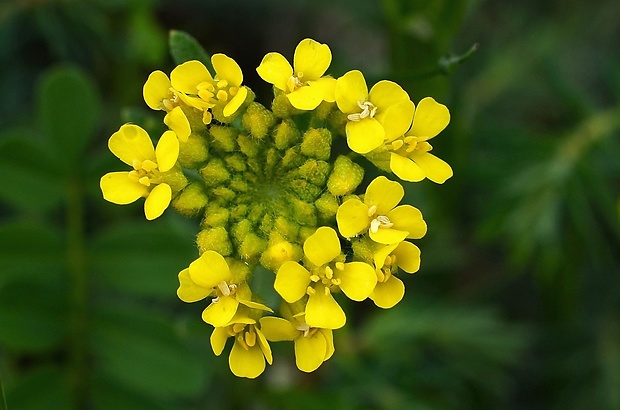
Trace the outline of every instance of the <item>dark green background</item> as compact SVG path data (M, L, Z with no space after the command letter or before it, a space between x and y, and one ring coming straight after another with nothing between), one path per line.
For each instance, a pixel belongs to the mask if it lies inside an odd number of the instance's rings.
M370 1L233 1L16 0L0 3L0 344L0 377L9 409L486 409L620 409L620 233L618 203L620 196L620 30L618 1L398 0ZM193 243L197 223L169 212L155 222L145 222L141 203L121 207L103 201L98 185L99 176L123 166L106 148L107 138L128 120L156 130L162 119L142 102L141 87L151 70L174 68L167 44L169 29L188 31L210 52L224 52L238 61L259 101L269 105L272 90L254 72L265 53L276 50L290 59L297 43L307 36L330 45L334 58L329 72L336 77L352 69L362 69L371 84L383 78L399 82L416 102L429 95L450 107L452 122L433 142L436 154L451 163L455 176L440 186L428 181L406 185L408 202L421 209L430 228L426 238L416 242L422 250L422 269L406 279L407 295L397 307L384 312L369 302L347 304L349 324L335 334L336 354L312 375L295 370L291 344L272 344L276 362L256 381L237 379L228 371L226 354L215 358L208 343L211 328L200 321L201 304L187 305L176 299L177 273L197 256ZM461 60L475 43L479 51Z

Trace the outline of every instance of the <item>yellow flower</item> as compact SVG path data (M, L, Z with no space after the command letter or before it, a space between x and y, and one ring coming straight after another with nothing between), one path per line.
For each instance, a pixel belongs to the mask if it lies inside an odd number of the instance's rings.
M236 313L240 304L256 309L273 312L270 308L259 303L251 301L251 291L245 280L249 272L241 262L234 264L232 269L222 255L214 251L206 251L186 269L180 272L178 276L180 285L177 291L178 298L189 303L201 300L209 296L214 296L212 303L202 312L202 317L205 322L217 327L223 326L230 322Z
M108 146L111 152L125 163L133 167L131 172L114 172L104 175L99 182L105 200L118 204L129 204L141 197L146 197L144 208L147 220L158 218L170 204L173 189L167 183L163 182L162 173L171 170L176 163L179 151L179 143L174 131L167 131L163 133L155 149L147 132L138 126L131 124L125 124L109 138Z
M409 101L409 96L398 84L385 80L379 82L373 86L369 93L363 74L357 70L353 70L338 79L336 83L335 96L336 102L339 108L343 113L348 114L346 128L347 143L352 150L360 154L365 154L379 147L383 144L386 134L386 127L390 127L389 123L385 121L385 114L389 108L400 103Z
M399 183L391 181L381 175L372 181L367 188L363 202L358 199L350 199L344 202L338 209L336 216L338 228L342 236L349 238L369 231L369 236L373 241L384 244L393 244L401 242L406 238L418 239L424 236L427 228L420 211L415 207L408 205L396 206L404 196L404 189Z
M450 120L450 114L446 106L436 102L432 97L426 97L420 101L413 117L413 123L406 135L402 133L387 137L386 146L390 152L390 168L397 176L403 180L415 182L427 178L437 183L443 183L454 174L451 168L446 162L429 153L432 147L427 141L439 134L448 124ZM399 118L405 118L406 114L391 109L386 117L395 124Z
M311 372L317 369L321 364L332 356L335 350L333 343L333 333L331 329L326 329L311 327L304 321L303 316L297 315L291 315L290 319L274 317L264 317L260 319L261 329L268 341L276 342L279 341L293 341L297 367L302 371L307 372Z
M351 300L360 301L366 299L375 287L377 279L373 267L363 262L357 262L343 263L344 258L341 252L340 242L334 229L327 227L320 227L314 234L307 238L303 245L304 253L310 267L310 271L298 263L293 261L284 262L278 270L274 284L274 288L286 302L293 303L301 299L305 294L309 295L305 311L307 324L313 328L336 329L344 326L346 319L344 312L332 296L332 292L342 290Z
M406 241L400 243L383 246L376 251L373 256L377 277L377 284L370 297L378 307L386 309L390 308L397 304L403 298L405 290L403 282L398 278L394 274L397 267L408 273L414 273L419 269L420 263L420 251L417 246Z
M213 351L218 357L222 352L229 337L234 337L234 343L229 356L229 366L233 374L239 377L255 378L262 374L266 367L265 361L272 365L272 352L265 336L256 325L256 321L243 312L238 312L224 327L216 327L212 332L210 340Z
M293 62L293 68L282 54L273 52L266 55L257 69L258 73L262 79L284 92L293 107L302 110L313 110L323 101L334 102L335 79L328 77L323 77L331 62L331 52L328 46L311 39L304 39L298 45L295 50Z

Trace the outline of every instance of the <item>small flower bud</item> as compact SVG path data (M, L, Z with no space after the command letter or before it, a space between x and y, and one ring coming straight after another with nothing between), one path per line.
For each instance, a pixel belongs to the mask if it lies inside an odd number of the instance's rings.
M207 160L208 156L208 142L203 138L195 134L191 134L186 142L180 143L178 160L181 165L186 168L194 169Z
M226 152L232 152L236 149L237 131L230 127L217 125L212 125L209 130L210 135L213 139L212 145L215 149Z
M226 167L221 159L214 158L204 167L200 169L200 173L203 178L206 185L209 186L215 186L220 184L226 181L230 178L230 174Z
M339 206L338 202L335 196L329 193L324 193L320 198L315 201L315 205L318 211L321 218L325 220L335 217L337 211Z
M199 251L201 254L208 250L213 250L224 256L228 256L232 254L232 245L228 237L228 233L224 227L217 227L215 228L202 230L197 236L196 241Z
M255 102L251 102L242 117L242 125L254 138L263 139L269 132L275 121L274 115L262 105Z
M290 147L298 143L301 138L301 133L296 127L294 121L286 119L276 126L273 134L275 145L279 150L285 150Z
M249 157L253 158L258 154L259 150L259 141L251 137L246 134L240 133L237 139L237 142L242 153Z
M299 247L296 248L289 242L284 241L269 247L262 255L260 259L261 265L275 273L284 262L294 260L299 260L301 256Z
M182 215L190 217L198 215L202 209L206 206L208 199L201 184L197 183L191 183L178 195L172 203L172 206Z
M342 196L351 193L361 182L363 178L364 172L363 168L359 165L353 162L348 158L344 156L340 156L335 160L334 168L327 181L327 188L333 195Z
M314 129L315 128L307 130L303 137L303 141L301 145L301 151L304 155L315 158L325 160L329 159L331 152L331 147L332 137L330 131L324 128Z
M205 217L203 221L203 226L214 227L223 226L227 224L230 216L230 212L228 209L224 208L219 205L212 203L207 208L205 213Z
M186 187L188 183L188 181L178 164L168 171L161 174L162 182L167 184L171 187L173 195L180 191Z
M267 241L261 238L257 235L253 233L249 233L242 242L238 249L238 251L242 259L246 260L257 256L264 251L267 245Z

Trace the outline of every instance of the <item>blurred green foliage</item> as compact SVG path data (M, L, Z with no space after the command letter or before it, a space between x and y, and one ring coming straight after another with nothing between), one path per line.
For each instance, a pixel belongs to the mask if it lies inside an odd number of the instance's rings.
M560 409L620 408L620 229L618 209L620 194L620 47L616 2L485 0L283 1L223 1L18 0L0 4L0 146L0 379L9 409L170 409L227 408L438 409L501 408ZM271 90L253 71L265 53L275 50L290 58L298 41L307 36L329 44L334 56L331 71L336 76L356 67L368 74L369 82L385 78L398 81L416 101L430 94L451 109L452 123L432 145L452 166L456 175L440 188L429 182L407 185L407 200L422 209L430 232L421 242L422 270L406 279L406 299L390 311L376 312L364 303L346 305L353 326L335 333L337 354L312 375L295 371L291 346L273 344L278 359L258 381L238 380L229 373L225 355L214 358L209 345L210 328L200 321L200 307L182 304L176 297L177 273L195 258L193 222L168 213L153 223L145 222L140 204L120 207L103 202L97 183L101 175L118 168L119 162L107 151L106 140L124 121L133 121L149 129L161 120L142 102L141 87L150 72L157 69L169 72L175 62L196 51L182 32L191 33L208 52L226 52L240 63L247 83L267 105ZM176 30L169 40L191 45L169 57L167 31Z

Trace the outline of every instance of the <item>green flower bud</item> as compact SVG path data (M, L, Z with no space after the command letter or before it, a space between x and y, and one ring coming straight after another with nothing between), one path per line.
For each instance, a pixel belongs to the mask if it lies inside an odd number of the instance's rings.
M224 227L218 227L202 230L197 236L196 241L200 254L201 254L208 250L212 250L217 252L224 256L228 256L232 254L232 244L228 236L228 233Z
M228 168L238 172L242 172L246 171L247 167L246 159L242 155L237 153L229 156L225 158L225 162Z
M324 186L330 171L330 166L327 162L310 159L305 162L298 170L298 175L302 176L306 180L318 186Z
M249 208L250 207L246 204L240 204L231 209L230 218L233 220L240 220L247 215Z
M230 216L230 212L228 209L224 208L217 204L212 203L207 206L205 213L205 217L202 222L203 226L216 227L221 226L225 226L228 222Z
M236 149L237 131L230 127L217 125L213 125L209 128L209 132L213 139L212 145L215 149L226 152L232 152Z
M362 167L344 156L339 156L334 164L334 168L327 181L327 188L333 195L342 196L353 192L363 179L364 171Z
M317 222L317 219L315 207L311 204L307 202L298 199L296 200L292 200L291 202L293 210L293 217L299 224L309 226L316 226Z
M329 193L324 193L320 198L315 201L315 205L318 211L320 216L323 220L327 220L335 217L337 211L339 206L337 199L335 196Z
M298 143L301 138L301 134L295 125L294 121L290 119L286 119L276 126L273 134L276 147L281 150L284 150Z
M213 158L207 165L200 169L200 173L203 178L206 185L209 186L214 186L219 185L226 181L230 178L230 174L223 161L218 158Z
M244 133L240 133L237 139L237 142L242 153L249 157L254 157L258 154L260 146L260 142Z
M262 105L255 102L251 102L242 117L242 125L254 138L263 139L269 132L275 121L274 115Z
M300 146L295 146L286 150L286 151L284 156L281 161L283 169L291 169L300 167L304 163L306 159L300 152Z
M249 190L249 186L247 182L241 177L243 176L235 176L230 183L229 186L233 191L240 192L246 192Z
M252 223L257 224L260 222L265 212L265 208L263 204L259 203L258 204L254 204L248 214L248 218Z
M194 169L207 160L208 156L208 142L202 137L195 134L191 134L186 142L180 143L178 160L181 165L186 168Z
M330 159L332 136L328 129L322 128L317 129L311 128L304 134L301 146L301 151L304 155L315 158L325 160Z
M236 193L232 189L222 186L218 187L217 187L212 190L213 195L214 195L222 199L227 202L233 201L236 197Z
M277 231L285 239L291 241L296 241L299 231L299 225L293 222L286 218L280 216L276 218L274 223L274 227Z
M233 226L232 231L232 235L234 239L237 243L241 243L247 235L251 233L253 228L251 222L247 219L243 219Z
M267 241L264 239L253 233L249 233L245 238L239 247L238 251L242 259L246 260L256 257L267 248Z
M188 181L178 163L173 168L166 172L160 174L162 181L170 186L172 190L172 194L174 195L183 189L188 185Z
M273 216L268 213L263 216L259 228L264 235L269 235L273 229L274 221Z
M322 191L322 188L318 187L315 185L305 180L301 179L295 179L288 182L287 186L290 190L296 194L298 198L304 201L312 202L318 198Z
M274 89L274 99L271 107L272 111L276 117L283 118L288 118L294 115L304 112L293 107L285 94L278 89Z
M172 205L180 214L190 217L198 215L203 208L207 205L208 199L203 187L202 184L195 183L191 183L173 200Z
M325 121L329 116L337 105L333 102L322 101L319 105L313 112L315 118L320 121Z
M300 260L303 254L302 249L299 245L294 245L286 241L282 241L268 247L262 254L260 260L261 265L275 273L285 261L296 261Z

